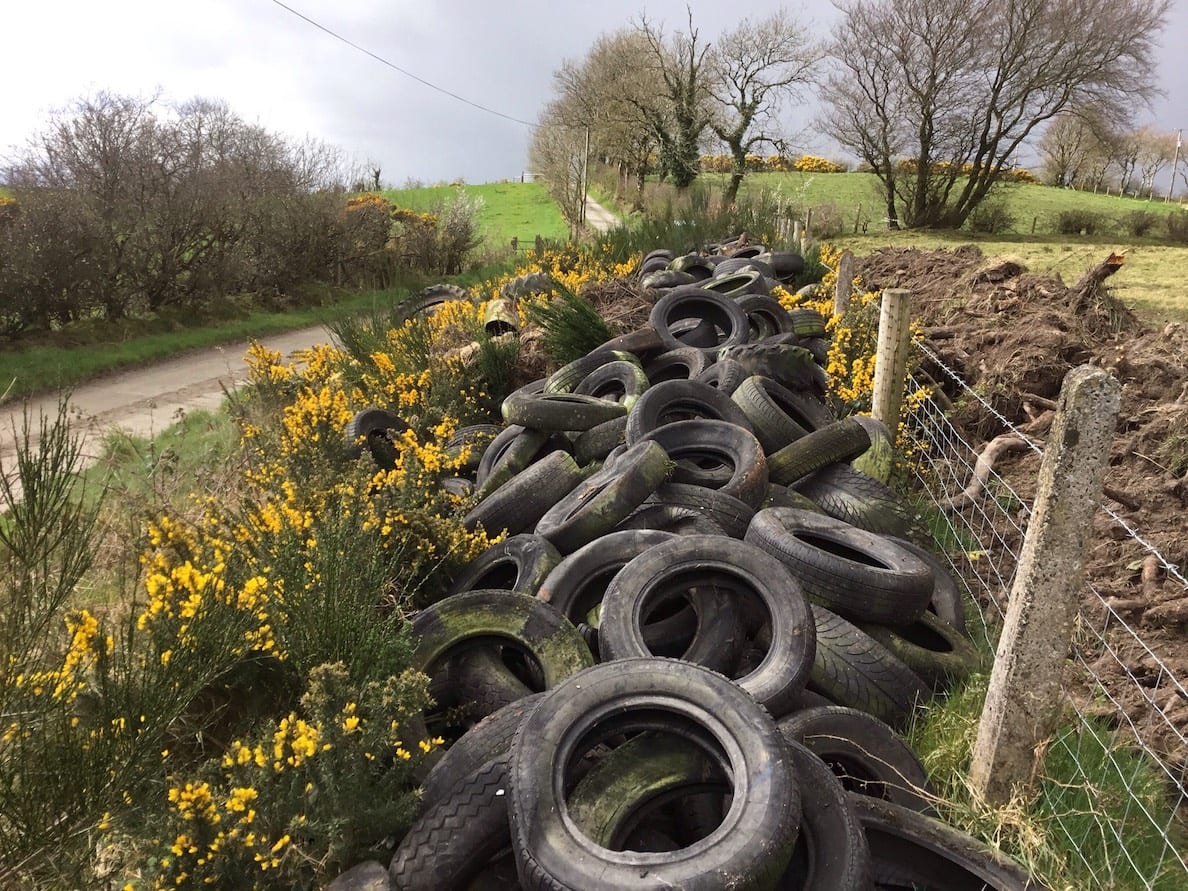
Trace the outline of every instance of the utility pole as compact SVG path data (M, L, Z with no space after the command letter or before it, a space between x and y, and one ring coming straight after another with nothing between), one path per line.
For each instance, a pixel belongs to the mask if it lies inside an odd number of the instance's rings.
M1170 202L1173 193L1182 143L1182 135L1183 129L1177 130L1177 141L1171 175L1171 179L1165 203Z

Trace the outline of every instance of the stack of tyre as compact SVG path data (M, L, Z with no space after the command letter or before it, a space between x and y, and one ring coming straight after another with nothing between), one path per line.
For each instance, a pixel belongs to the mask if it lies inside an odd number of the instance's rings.
M899 733L916 707L974 667L957 586L935 557L908 541L913 513L890 487L852 466L889 434L870 419L834 419L824 392L824 323L812 310L786 311L768 295L702 287L707 278L668 286L655 301L647 328L624 335L506 398L504 427L468 427L451 445L474 455L469 476L443 483L475 497L466 525L509 534L455 578L449 595L413 618L414 663L431 676L438 709L430 725L457 737L424 780L421 813L394 853L388 875L396 888L807 888L1034 888L1017 865L937 819L926 771ZM748 287L766 287L767 271L751 269Z

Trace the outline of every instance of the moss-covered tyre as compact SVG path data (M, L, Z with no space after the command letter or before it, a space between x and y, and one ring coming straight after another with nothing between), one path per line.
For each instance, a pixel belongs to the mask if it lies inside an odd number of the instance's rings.
M605 660L650 655L641 622L659 600L687 591L696 609L695 593L708 590L724 592L730 605L740 610L749 598L759 603L770 628L770 643L762 662L736 682L774 714L782 714L793 697L803 689L815 657L815 628L808 604L795 579L779 561L755 547L723 536L681 536L650 549L624 566L611 583L604 598L598 644ZM715 617L698 613L698 632ZM740 654L742 643L739 639L734 653ZM682 658L693 660L688 652ZM731 644L723 640L722 649Z
M465 715L458 715L466 723L477 722L507 705L529 695L540 686L539 679L513 647L490 643L470 646L448 659L443 670L435 673L432 693L439 706L460 709ZM518 656L519 674L507 662Z
M630 331L615 337L603 344L601 349L618 350L633 354L644 364L667 350L655 329L648 324L640 328Z
M816 630L816 652L809 680L809 688L824 695L834 703L858 709L874 716L896 729L908 725L917 705L928 700L930 692L926 684L896 657L850 622L822 607L811 604Z
M522 275L504 284L501 289L500 294L502 298L515 300L537 294L552 292L555 286L555 282L549 274L542 272L535 272Z
M883 799L935 816L935 795L923 766L909 745L886 723L860 710L838 706L824 706L795 712L781 718L777 723L786 740L802 744L828 765L846 790Z
M545 379L541 393L572 393L579 384L589 375L604 365L617 361L624 361L639 365L639 360L634 354L624 351L609 349L604 346L596 349L583 356L564 365Z
M649 530L662 531L676 535L706 534L713 535L728 535L727 530L721 525L696 509L669 504L659 505L645 503L620 524L616 529L638 531Z
M498 425L490 424L475 424L459 428L446 442L444 448L451 459L461 461L457 471L473 473L477 470L483 455L492 442L502 431Z
M867 621L899 626L911 624L923 614L931 597L934 583L931 568L912 553L884 537L861 530L823 514L789 508L769 508L756 514L746 533L746 540L776 557L789 568L812 600L856 621Z
M692 288L670 293L660 298L653 307L648 320L669 348L676 349L687 345L674 330L680 330L678 323L689 319L706 320L713 324L718 333L716 349L746 342L749 335L749 326L745 312L730 298L714 292Z
M584 466L596 461L604 459L617 447L625 444L625 434L627 423L627 416L621 416L580 432L574 439L574 457L579 465Z
M345 426L344 437L350 456L355 457L361 456L365 448L378 466L387 470L395 466L397 454L393 439L410 429L408 424L397 415L384 409L371 407L357 412Z
M766 457L758 440L747 429L726 421L706 419L695 419L666 424L646 434L638 443L654 442L660 445L674 464L671 475L672 481L715 489L738 499L753 509L759 506L766 495L769 480Z
M911 531L916 519L915 511L899 494L889 487L845 463L825 467L796 484L795 488L818 504L826 514L864 530L886 536L907 537Z
M709 280L701 283L701 287L706 290L736 299L749 295L761 295L766 296L770 294L770 288L767 284L768 277L759 268L753 268L755 264L748 264L749 267L727 275L715 276Z
M797 308L789 311L793 331L799 338L824 338L828 337L825 319L821 313L816 310L805 308Z
M550 542L539 535L523 533L512 536L488 549L460 570L448 589L450 595L477 589L504 589L535 597L544 580L561 562L562 556Z
M413 650L410 666L430 675L452 655L468 646L491 644L516 646L535 662L546 690L580 669L593 664L591 652L577 629L554 608L539 599L503 590L475 590L447 597L417 614L412 621L411 634Z
M509 757L505 755L487 762L460 780L443 796L424 809L408 830L395 851L389 865L389 878L396 891L438 891L449 888L464 888L470 880L482 872L490 860L510 843L506 793Z
M701 374L713 361L708 351L693 347L683 347L676 349L672 349L658 355L645 363L644 369L652 387L665 381L688 380Z
M833 422L833 417L827 408L811 396L790 390L769 377L754 375L746 380L731 394L731 398L742 410L767 454L771 454L811 431L819 429Z
M692 284L698 281L697 277L689 273L665 268L651 272L641 278L640 283L642 287L655 290L668 290L678 287Z
M588 374L574 389L573 393L619 402L630 409L649 386L649 381L638 361L632 357L631 361L619 360L606 363Z
M719 674L677 660L635 659L599 666L575 676L545 696L519 729L512 751L509 810L521 881L527 889L582 889L586 891L619 891L624 888L741 889L772 888L787 866L797 835L800 813L799 788L774 721L748 694ZM595 745L635 731L661 731L684 736L702 745L708 757L725 762L732 787L732 803L721 823L709 836L692 845L661 853L610 851L578 831L569 817L565 791L573 781L572 766Z
M484 498L463 517L463 526L472 531L480 527L493 536L505 530L512 535L533 529L546 512L561 500L581 482L583 473L568 453L556 450L519 473Z
M998 851L949 825L913 810L876 798L850 793L849 802L865 833L871 852L872 876L876 887L945 889L977 891L1042 891L1046 886L1030 878L1025 870Z
M632 445L648 434L669 423L694 419L709 419L728 422L749 431L750 423L743 411L726 393L705 383L683 379L666 381L655 384L642 395L629 412L625 440Z
M791 486L818 470L830 464L849 460L865 451L870 445L869 433L855 418L845 418L808 433L769 455L769 475L773 481L786 486Z
M579 483L545 512L536 525L536 533L552 542L562 554L570 553L611 530L624 519L661 485L670 471L669 457L662 446L650 440L644 440L631 447L591 476Z
M760 510L772 507L786 507L819 513L823 512L818 506L808 498L785 486L770 481L764 501L760 506Z
M596 425L627 413L627 406L611 400L566 393L545 393L533 394L513 393L502 403L502 413L506 422L537 430L552 432L587 430Z
M978 668L978 654L972 645L962 634L931 611L926 610L917 621L909 625L892 628L871 623L863 623L859 626L923 679L934 692L942 692L959 683Z
M893 434L884 423L870 416L852 416L866 430L870 441L870 446L861 454L857 456L850 462L853 467L884 484L889 484L894 467L896 454Z
M620 852L648 821L649 811L660 805L680 802L680 798L715 792L719 799L729 790L729 782L717 759L708 757L703 747L688 739L672 735L645 733L634 737L596 762L574 789L567 801L569 816L577 830L596 844ZM678 847L695 843L699 839L686 837L677 831Z
M523 721L543 696L542 691L515 701L484 718L468 730L447 749L430 771L421 785L421 813L425 812L444 796L464 778L491 760L509 754L514 736Z
M478 488L475 494L481 499L523 470L537 457L546 446L548 434L543 431L530 430L520 425L509 425L494 438L485 450L479 464L475 478Z

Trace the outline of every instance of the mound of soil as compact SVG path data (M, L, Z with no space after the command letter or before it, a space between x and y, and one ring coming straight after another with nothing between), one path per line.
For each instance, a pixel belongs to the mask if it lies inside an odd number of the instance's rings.
M986 259L976 247L964 246L951 251L886 248L858 260L856 268L866 288L904 287L912 290L913 316L923 320L928 348L992 405L992 412L975 400L961 400L940 367L924 367L955 402L952 418L968 441L979 447L1007 430L999 414L1041 442L1048 431L1064 374L1075 366L1088 363L1108 369L1122 382L1122 401L1116 437L1108 459L1106 503L1175 566L1188 567L1188 538L1184 518L1188 500L1188 334L1180 324L1149 327L1111 295L1105 281L1124 264L1113 254L1070 287L1057 276L1033 275L1012 258ZM1158 564L1124 527L1099 510L1086 575L1111 608L1089 593L1082 607L1086 627L1103 633L1109 647L1092 669L1147 743L1175 765L1188 765L1188 702L1176 687L1188 681L1188 592ZM1032 497L1040 460L1030 449L1000 451L994 467L1023 498ZM1087 675L1073 695L1092 711L1099 694ZM1119 719L1115 706L1106 701L1102 716ZM1142 643L1122 627L1119 616L1135 629Z

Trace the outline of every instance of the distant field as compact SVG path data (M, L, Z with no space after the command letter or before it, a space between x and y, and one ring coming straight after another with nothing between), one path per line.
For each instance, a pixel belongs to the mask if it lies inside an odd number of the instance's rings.
M489 247L506 247L515 236L523 245L531 245L538 234L546 239L561 240L568 238L568 228L557 206L541 182L506 182L480 185L464 185L460 187L442 186L384 191L386 197L401 206L423 212L451 198L457 188L463 189L468 196L480 198L484 204L479 215L480 226Z

